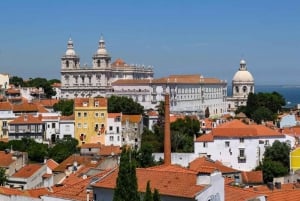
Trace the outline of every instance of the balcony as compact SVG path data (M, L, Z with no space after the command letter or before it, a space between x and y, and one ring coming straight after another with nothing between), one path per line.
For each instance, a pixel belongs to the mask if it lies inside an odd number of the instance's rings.
M238 156L238 163L246 163L246 156Z

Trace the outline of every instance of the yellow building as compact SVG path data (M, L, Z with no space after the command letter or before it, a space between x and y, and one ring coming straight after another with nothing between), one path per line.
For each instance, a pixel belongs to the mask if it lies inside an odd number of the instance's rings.
M290 152L290 169L293 171L299 170L300 168L300 148L296 148L296 149Z
M75 98L74 104L75 124L75 138L79 141L79 145L86 143L99 143L104 144L105 142L106 125L108 113L107 112L107 98Z

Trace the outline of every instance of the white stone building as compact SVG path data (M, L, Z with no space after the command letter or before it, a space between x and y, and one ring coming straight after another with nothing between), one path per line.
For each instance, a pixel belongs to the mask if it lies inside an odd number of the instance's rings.
M118 146L122 147L122 140L121 142L122 136L122 125L121 121L122 115L121 113L108 113L107 124L107 128L108 128L105 135L105 145L107 146L111 145Z
M196 155L201 156L206 156L214 160L219 160L225 165L232 168L244 171L248 171L252 170L259 165L259 163L262 159L267 146L271 146L276 139L282 142L286 142L290 144L294 144L295 142L292 138L284 135L275 130L274 130L263 125L249 125L245 124L238 120L233 120L217 127L218 128L213 128L211 132L203 135L196 139L194 146L194 150Z
M155 109L159 102L164 100L164 95L169 92L170 95L170 111L173 113L196 113L204 115L205 108L208 108L210 112L210 116L219 116L227 112L227 105L226 101L227 91L227 82L225 81L214 78L206 78L200 75L195 74L193 75L171 75L167 77L149 80L119 80L111 84L113 87L113 92L109 93L109 95L127 96L144 106L145 109Z
M95 54L92 58L92 67L80 66L80 58L75 52L73 45L73 41L69 39L66 53L61 59L61 98L89 97L106 96L106 93L112 91L111 83L117 80L122 79L153 79L153 71L152 67L148 67L132 65L129 65L120 59L117 59L115 62L111 63L111 58L107 51L105 46L105 42L101 36L98 49Z
M246 61L242 59L240 62L240 66L238 71L237 71L233 77L232 82L232 97L228 97L227 99L228 103L228 110L230 111L234 111L240 106L245 106L247 103L247 101L249 93L254 93L254 79L252 75L247 69L246 65Z

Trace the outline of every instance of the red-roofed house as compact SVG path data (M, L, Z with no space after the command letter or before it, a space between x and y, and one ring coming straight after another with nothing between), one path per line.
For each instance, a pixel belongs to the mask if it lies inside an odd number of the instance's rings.
M3 101L5 102L0 102L0 139L8 139L8 123L15 118L15 114L13 112L13 107L11 103L7 101Z
M122 113L108 113L107 124L107 130L105 136L105 145L109 145L122 146L122 140L121 142L122 136L122 125L121 121L122 117Z
M286 142L289 138L275 130L262 125L251 125L245 124L239 120L232 120L232 121L222 124L212 130L209 134L205 134L197 138L194 145L195 154L199 156L204 155L214 160L217 160L221 162L225 165L232 168L245 171L249 171L257 167L262 159L266 147L272 145L275 140L278 140L282 142Z
M26 189L30 189L34 188L43 187L44 183L43 181L44 179L43 175L47 173L47 167L44 163L44 165L36 164L30 164L25 166L8 178L7 185L8 185L12 188Z
M41 119L41 116L36 117L32 115L28 114L24 114L9 122L9 139L12 140L16 140L20 139L24 137L31 138L39 142L40 142L44 139L43 126L44 124Z
M138 191L144 193L146 189L147 181L150 181L152 190L155 188L158 189L161 199L161 200L168 201L174 200L183 201L195 200L200 201L205 200L217 200L224 201L224 180L220 172L215 172L209 175L201 175L194 171L184 168L178 166L170 165L164 165L148 168L137 168L136 171L138 186ZM112 200L118 174L118 169L97 182L93 185L94 199L97 200Z

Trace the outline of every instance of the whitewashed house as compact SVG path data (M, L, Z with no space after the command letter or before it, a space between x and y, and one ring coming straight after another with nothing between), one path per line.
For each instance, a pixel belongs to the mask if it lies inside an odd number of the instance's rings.
M282 134L276 130L274 130L263 125L249 125L245 124L238 120L234 120L229 122L228 122L221 125L216 128L213 128L211 132L203 135L196 139L194 146L194 150L196 155L201 156L206 156L214 160L220 161L225 165L232 168L244 171L248 171L252 170L260 164L258 163L262 160L264 152L267 146L271 146L276 139L282 142L287 142L293 140L292 138Z
M105 135L105 145L123 146L122 145L122 140L121 142L122 136L122 125L121 121L122 115L121 113L108 113L107 124L107 128L108 128Z

